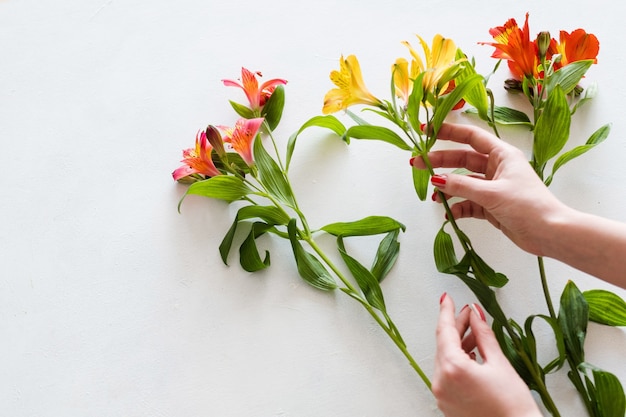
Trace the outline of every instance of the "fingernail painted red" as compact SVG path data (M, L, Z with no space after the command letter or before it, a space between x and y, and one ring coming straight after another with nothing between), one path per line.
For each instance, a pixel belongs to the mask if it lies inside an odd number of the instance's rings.
M439 302L441 304L445 298L446 298L447 294L445 291L441 296Z
M439 187L443 187L445 186L447 181L447 177L444 175L433 175L431 178L431 183L436 186Z
M414 164L414 160L415 162L416 157L414 157L410 158L410 162L409 160L411 166L415 165Z
M436 190L432 195L431 197L432 201L437 201L437 194L438 194Z
M467 304L459 311L462 312L469 308L469 305Z
M486 322L486 317L483 310L482 309L478 304L472 304L473 309L475 310L482 320Z

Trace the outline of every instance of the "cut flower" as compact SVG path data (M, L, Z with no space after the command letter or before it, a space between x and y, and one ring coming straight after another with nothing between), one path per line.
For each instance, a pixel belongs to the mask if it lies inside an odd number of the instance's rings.
M220 171L216 168L212 160L211 155L213 149L207 139L206 133L203 131L199 131L196 136L196 141L195 148L190 148L183 151L183 160L180 161L185 163L171 174L176 182L188 176L195 174L200 174L209 177L220 175Z
M252 152L252 146L255 138L264 120L263 118L258 118L250 119L240 118L232 129L226 128L220 128L227 134L224 138L224 142L229 143L234 150L241 156L248 166L253 166L254 162Z
M340 57L340 71L333 70L330 75L331 80L338 88L331 89L324 97L323 113L328 114L343 110L353 105L358 104L372 105L378 107L382 105L381 101L370 93L366 87L362 78L360 66L356 56L350 55L346 58Z
M233 80L224 79L222 81L225 86L232 86L240 88L243 90L249 102L250 108L254 111L259 110L267 101L272 94L277 85L286 85L287 81L283 79L272 79L265 82L259 86L259 81L257 80L257 76L261 77L262 76L261 72L252 72L242 66L241 75L241 84Z

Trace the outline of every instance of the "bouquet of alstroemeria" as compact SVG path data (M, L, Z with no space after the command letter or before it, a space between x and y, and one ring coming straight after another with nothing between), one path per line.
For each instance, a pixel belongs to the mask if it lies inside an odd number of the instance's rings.
M414 186L420 199L425 200L430 177L434 174L427 155L436 142L437 134L446 116L453 110L463 107L466 102L474 106L467 112L477 114L491 126L497 135L497 124L522 125L532 128L534 143L531 164L539 176L544 180L544 171L550 166L551 172L544 182L549 185L558 169L603 141L609 134L608 124L597 130L584 145L562 152L569 138L571 117L581 105L593 97L594 87L583 90L579 83L596 58L599 48L597 38L581 29L569 33L561 30L559 42L542 31L534 41L530 39L527 19L523 28L519 28L513 18L504 25L491 30L496 50L494 57L506 61L514 77L506 82L507 90L524 92L532 107L532 119L523 111L495 105L491 91L486 88L487 78L477 74L473 65L451 40L436 35L430 46L419 36L424 55L423 59L407 42L412 62L400 57L392 66L391 100L384 101L372 95L365 87L357 58L353 56L340 59L340 70L331 72L330 78L337 87L326 94L323 110L327 114L359 104L394 124L400 133L386 127L374 125L347 111L356 124L346 130L345 138L382 140L421 157L429 168L423 171L413 170ZM568 376L581 395L590 416L623 416L625 410L624 391L615 375L586 363L584 356L584 342L588 320L610 325L626 325L626 305L620 297L608 291L594 290L581 293L571 281L561 295L559 315L555 313L547 287L543 260L539 258L541 280L550 315L533 314L521 325L507 318L498 302L493 288L503 287L509 281L504 274L495 271L476 253L468 236L460 230L452 215L444 194L439 194L448 215L434 242L434 257L439 271L459 277L474 293L493 318L493 328L504 352L527 385L539 394L545 406L552 415L561 415L546 386L545 375L560 369L567 361L571 369ZM538 362L533 324L536 319L545 320L554 331L558 356L544 366ZM465 254L458 261L452 238L444 229L449 224Z
M430 44L418 36L423 55L406 42L409 58L399 58L391 66L390 99L383 100L372 95L365 86L357 57L341 57L339 71L331 71L330 78L336 86L325 95L322 115L311 118L289 138L283 160L273 134L281 118L284 104L284 80L274 79L259 85L259 74L242 69L241 83L225 79L224 85L242 87L250 104L229 103L240 117L233 128L211 125L196 135L196 147L183 152L184 165L172 173L177 181L190 184L185 195L194 194L242 204L218 249L225 264L239 231L246 227L245 239L239 243L240 263L246 271L256 271L270 266L270 252L261 257L256 242L259 235L270 234L289 240L298 272L308 284L323 290L339 289L360 303L393 341L429 388L431 383L408 351L399 331L388 314L380 283L394 265L399 249L398 234L405 226L390 217L376 216L312 228L298 205L289 180L289 165L299 134L311 127L330 129L348 143L353 139L384 141L423 159L429 169L412 170L414 189L421 200L425 200L433 170L427 155L437 142L437 134L448 114L469 104L467 112L476 114L497 132L498 124L521 125L532 128L534 142L531 164L546 184L550 184L559 168L604 140L610 131L608 125L598 129L585 144L563 151L568 141L571 117L582 104L592 98L595 88L582 89L578 84L595 60L599 48L596 37L580 29L571 33L561 32L559 42L543 31L534 41L530 39L527 19L523 29L512 18L503 26L492 29L496 58L507 61L514 77L506 82L506 89L522 92L529 99L532 119L523 111L495 105L493 95L487 87L487 77L478 74L472 61L449 39L436 35ZM581 395L590 416L622 417L626 408L623 389L616 376L586 363L584 355L584 342L588 320L611 325L626 326L626 303L614 293L597 290L581 293L572 282L567 285L561 297L558 316L554 310L547 287L543 261L539 258L540 275L550 315L532 314L521 325L508 318L498 302L494 288L504 287L509 278L495 270L475 251L469 238L457 225L444 196L439 194L448 215L434 241L434 259L439 271L459 277L472 291L493 318L493 328L504 352L528 386L539 394L547 410L554 416L561 415L546 386L546 375L569 363L569 377ZM348 237L383 235L371 267L367 267L348 253L345 242ZM539 364L533 325L536 319L543 320L553 329L558 355L547 364ZM353 277L346 277L316 243L315 237L319 232L336 236L338 252ZM372 124L347 109L360 104L369 112L383 118L386 126ZM354 124L349 127L331 114L344 109ZM445 231L450 226L464 255L458 260L452 235Z
M298 273L308 283L319 290L330 291L338 289L360 303L398 347L426 385L430 387L430 380L410 354L400 333L387 311L380 283L387 275L396 261L400 245L397 238L404 225L390 217L372 216L355 221L332 223L316 229L312 228L300 208L288 178L288 171L298 134L312 126L328 127L341 135L340 124L329 123L326 118L312 119L304 125L290 138L283 161L272 133L280 122L284 104L284 80L274 79L259 85L257 77L261 75L243 68L241 82L223 80L225 86L236 86L242 88L250 102L248 106L231 101L231 106L240 117L233 128L211 125L196 135L196 147L183 151L183 165L173 172L174 180L190 184L184 197L191 194L223 200L229 203L238 202L242 204L218 249L225 265L239 229L247 229L247 235L239 245L240 264L246 271L253 272L270 266L270 254L260 255L256 242L259 237L268 233L288 240L291 245ZM353 237L383 235L370 268L348 253L345 241ZM329 258L315 240L315 235L324 233L336 236L338 252L353 277L349 279ZM272 154L265 149L268 144Z

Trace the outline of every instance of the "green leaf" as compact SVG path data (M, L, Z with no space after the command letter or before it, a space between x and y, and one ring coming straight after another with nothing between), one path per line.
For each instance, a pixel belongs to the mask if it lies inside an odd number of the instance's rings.
M617 377L613 374L605 371L594 369L593 372L597 409L602 417L623 417L626 412L626 400L622 385Z
M569 94L574 89L586 72L591 66L593 64L593 60L582 60L570 63L556 71L548 79L545 86L547 95L550 96L555 89L559 86L565 94Z
M626 326L626 302L619 296L609 291L597 289L598 290L589 290L582 293L589 306L589 320L602 324L612 326Z
M465 94L464 98L468 104L474 107L479 116L483 120L488 120L489 103L485 86L484 77L483 80ZM463 65L463 69L458 74L456 78L456 83L461 83L468 78L477 74L474 65L468 61ZM463 53L461 49L457 49L456 59L467 59L467 56Z
M274 206L264 206L253 205L249 206L245 206L239 209L231 226L222 241L219 247L219 251L224 264L228 264L227 260L237 228L240 222L247 219L256 218L262 219L266 223L270 225L286 225L290 219L284 211Z
M477 74L466 77L463 81L458 83L454 89L448 94L437 100L437 104L435 109L435 113L432 119L430 126L433 130L433 134L436 138L436 135L447 116L456 104L462 99L473 89L482 83L483 77L478 74Z
M389 217L383 216L371 216L352 222L339 222L326 225L320 229L334 236L365 236L385 233L400 229L405 232L406 227L401 223Z
M558 320L563 333L565 343L569 356L574 360L577 365L584 362L584 343L586 335L589 313L588 305L582 294L573 282L569 280L561 296Z
M337 242L337 246L343 260L355 279L359 287L362 291L365 297L371 306L383 312L386 311L382 290L376 277L364 266L346 252L342 237L338 235Z
M262 108L261 115L265 120L268 124L271 131L273 131L278 125L281 119L285 102L285 93L283 85L278 85L272 93L269 99Z
M291 191L291 188L286 177L276 162L270 156L265 149L259 137L254 141L253 148L254 160L259 170L260 180L270 194L282 202L293 207L295 203L294 197Z
M434 258L435 264L439 272L445 273L455 266L459 263L457 259L452 238L444 229L445 225L449 222L445 221L436 236L434 242Z
M606 124L593 133L587 141L585 145L580 145L560 155L556 160L552 168L552 172L546 181L546 185L550 185L557 170L568 162L582 155L604 141L608 136L610 132L611 126L610 124Z
M472 249L467 252L462 262L468 262L471 266L472 271L477 279L484 284L493 287L501 288L508 282L508 278L504 274L497 272L492 268Z
M403 150L411 150L410 146L406 144L404 140L396 133L385 127L368 125L366 126L351 126L346 132L346 137L349 138L372 140L378 140L392 144Z
M430 177L430 172L426 169L418 169L411 167L411 170L414 188L418 197L421 201L425 201L427 196L428 192ZM412 155L415 156L416 154Z
M178 206L179 211L184 198L188 195L196 195L223 200L230 203L243 197L252 192L252 190L246 186L242 179L233 176L221 175L197 182L190 185L186 193L181 199Z
M565 344L562 332L559 326L558 320L546 315L530 315L525 322L525 330L526 338L532 338L532 343L535 344L535 337L532 328L533 322L535 318L539 318L545 321L552 328L555 338L558 356L544 367L542 371L544 374L558 370L563 366L567 358ZM534 361L537 361L536 354L536 350L533 354Z
M346 130L345 126L333 115L327 115L325 116L317 116L313 117L303 124L297 132L292 135L289 139L287 147L286 166L288 170L298 136L306 129L312 127L319 127L329 129L336 133L336 134L344 139Z
M566 97L562 89L557 85L548 98L543 111L537 120L534 133L534 142L533 147L534 159L538 166L542 166L550 159L559 153L566 143L569 137L571 119L571 115Z
M313 255L305 250L300 243L298 239L295 219L291 219L288 225L288 232L296 263L298 272L303 279L313 287L326 291L333 290L337 288L336 282L320 261Z
M229 100L230 103L232 107L238 115L242 117L247 119L251 119L255 118L255 115L253 111L248 107L244 105Z
M494 122L503 125L521 125L531 127L533 126L527 114L519 110L507 107L499 106L494 106ZM479 112L475 109L470 108L464 111L470 113L477 113Z
M423 90L423 78L426 73L425 71L419 74L417 78L413 82L413 88L410 95L408 99L407 108L407 115L410 123L412 127L415 131L420 131L420 119L419 121L421 103L423 98L424 91Z
M243 269L249 272L255 272L270 266L270 256L269 251L265 251L265 257L262 261L256 245L256 238L264 234L267 230L271 228L272 226L262 222L254 222L249 234L240 247L239 251L240 253L240 263Z
M385 278L397 260L399 254L400 244L397 239L399 234L399 229L390 232L381 240L370 271L380 283Z

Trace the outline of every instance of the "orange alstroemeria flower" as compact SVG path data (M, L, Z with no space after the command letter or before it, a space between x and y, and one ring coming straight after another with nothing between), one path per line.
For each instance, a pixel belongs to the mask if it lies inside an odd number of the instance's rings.
M175 170L172 174L175 181L176 181L193 174L201 174L210 177L216 176L222 174L215 166L211 158L212 148L204 131L199 131L196 137L196 141L195 148L190 148L183 151L183 161L184 165Z
M529 14L527 12L524 27L520 28L514 18L509 19L503 26L492 28L489 32L496 42L495 43L481 42L481 44L491 45L496 49L492 55L493 58L506 59L510 70L517 79L521 80L525 77L534 78L539 78L538 68L539 64L538 51L536 42L530 40L530 35L528 23Z
M330 79L338 88L331 89L324 97L323 114L329 114L342 110L356 104L362 104L376 106L381 106L382 102L370 93L367 89L362 78L360 66L357 59L354 55L350 55L346 58L341 57L340 62L340 71L333 70L330 75Z
M556 46L557 53L561 54L560 62L554 67L558 69L573 62L584 60L593 60L597 64L597 56L599 52L599 41L595 35L586 33L583 29L577 29L572 32L560 31L560 37L559 42Z
M256 111L262 107L267 101L277 86L286 84L288 82L283 79L272 79L265 82L259 86L259 81L257 80L257 76L261 77L262 76L261 72L252 72L247 69L242 67L241 84L235 81L224 79L222 81L225 86L232 86L241 88L244 92L249 102L251 109Z
M240 118L232 129L221 127L220 128L226 135L224 138L224 142L229 143L234 150L241 156L248 166L253 166L254 164L252 149L253 143L264 120L263 118L258 118L250 119Z

